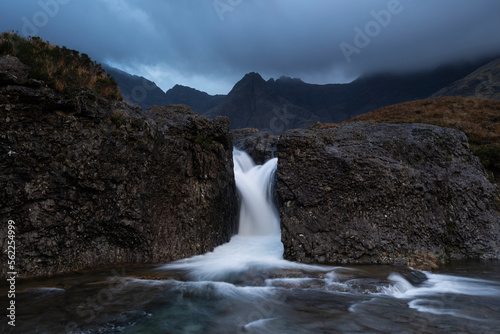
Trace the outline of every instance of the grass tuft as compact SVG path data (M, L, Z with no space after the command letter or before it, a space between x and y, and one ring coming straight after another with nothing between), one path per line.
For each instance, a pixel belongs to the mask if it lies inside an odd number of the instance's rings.
M38 37L32 37L24 38L13 32L5 32L0 35L0 56L9 55L19 58L21 62L29 66L30 77L35 79L42 80L51 88L57 92L66 95L73 96L84 90L91 90L98 96L111 100L121 100L123 99L115 79L105 73L100 64L92 61L88 55L65 47L54 46Z

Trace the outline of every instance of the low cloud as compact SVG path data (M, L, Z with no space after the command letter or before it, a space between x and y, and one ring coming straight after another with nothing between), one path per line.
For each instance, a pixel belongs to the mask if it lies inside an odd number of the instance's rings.
M295 0L213 0L200 2L151 0L140 2L129 0L41 0L37 1L3 1L0 7L0 30L17 30L21 33L37 35L52 42L82 51L101 61L149 78L165 90L177 83L190 86L212 93L227 93L238 79L251 70L259 72L266 78L284 75L302 78L306 82L320 83L349 81L364 73L388 70L410 71L433 67L449 62L474 59L484 56L500 55L500 2L495 0L472 1L468 0L419 1L399 0L332 1L328 0L303 1Z

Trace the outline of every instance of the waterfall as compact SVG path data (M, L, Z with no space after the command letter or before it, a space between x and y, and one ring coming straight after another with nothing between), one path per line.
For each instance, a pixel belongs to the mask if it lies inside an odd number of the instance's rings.
M283 246L281 239L279 213L275 205L273 190L274 177L277 166L277 158L273 158L261 166L256 165L248 154L235 148L233 152L234 158L234 167L235 179L240 199L239 230L238 234L233 236L229 242L216 248L211 252L165 265L163 269L175 269L188 270L192 279L199 280L231 280L240 273L251 269L289 266L290 262L283 260Z
M273 197L273 182L274 176L277 166L277 158L273 158L261 166L255 165L250 156L245 152L234 149L234 169L236 185L239 193L241 202L240 207L239 226L239 230L238 234L244 236L260 236L280 234L280 226L279 213L274 204Z

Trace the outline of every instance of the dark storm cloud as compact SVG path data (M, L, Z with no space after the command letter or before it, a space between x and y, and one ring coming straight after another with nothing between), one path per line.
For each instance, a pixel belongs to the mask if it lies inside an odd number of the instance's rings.
M213 93L226 93L246 72L257 71L266 78L284 75L299 77L308 82L340 82L351 79L364 73L385 70L416 70L452 61L476 58L483 55L500 54L500 0L444 0L440 1L422 0L311 0L215 0L181 1L150 0L146 1L122 0L47 0L27 1L7 0L0 4L1 13L0 30L17 30L22 33L40 36L50 41L86 52L94 58L155 80L162 88L167 89L177 82Z

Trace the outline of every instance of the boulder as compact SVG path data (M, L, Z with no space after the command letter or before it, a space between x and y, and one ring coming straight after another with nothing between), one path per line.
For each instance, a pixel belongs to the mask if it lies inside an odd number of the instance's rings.
M280 205L282 236L286 259L311 263L411 264L417 259L432 259L439 263L447 259L476 258L500 258L500 218L498 204L498 187L490 183L480 161L470 152L465 134L456 130L421 124L386 124L361 122L347 124L332 128L316 130L291 130L282 135L277 145L278 166L277 189Z
M16 261L15 268L22 278L57 274L99 266L129 263L160 263L205 253L228 241L237 229L237 199L233 172L232 147L228 118L218 117L212 121L193 112L186 106L179 105L151 108L142 114L139 108L120 102L100 99L85 91L72 98L60 96L47 87L10 85L0 85L0 188L0 219L5 229L9 220L15 222ZM7 237L0 239L0 249L7 249ZM1 266L0 276L6 277L7 266ZM2 253L1 262L7 264L7 253Z
M17 57L8 55L4 56L0 56L0 84L26 84L28 81L29 67L20 61Z

